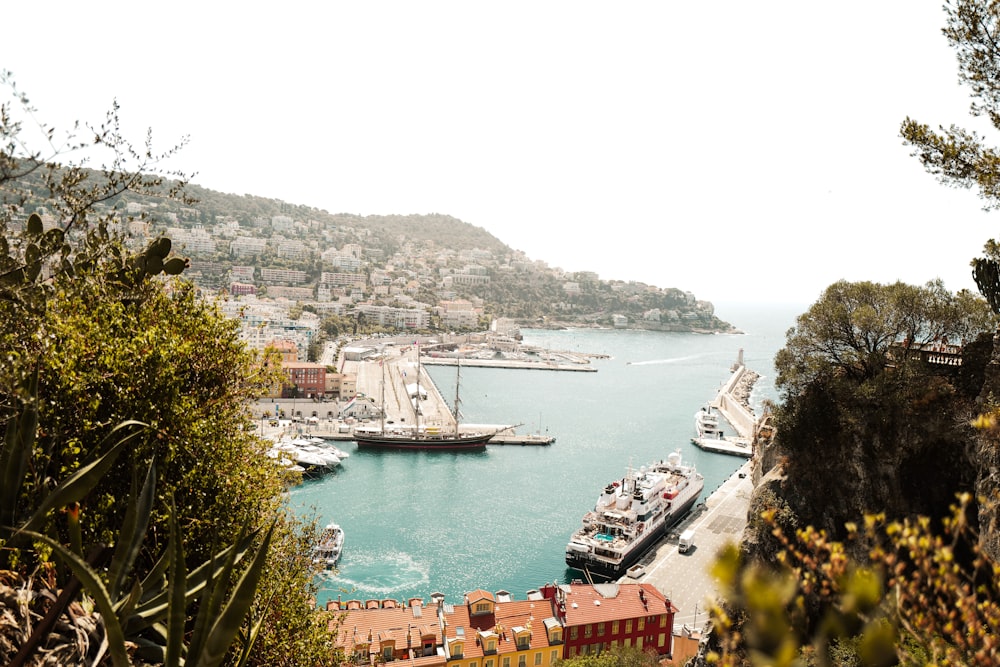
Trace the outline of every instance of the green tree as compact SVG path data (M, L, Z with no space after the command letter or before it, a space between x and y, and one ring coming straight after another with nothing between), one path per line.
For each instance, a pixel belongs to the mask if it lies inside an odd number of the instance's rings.
M944 5L946 25L942 31L957 55L959 80L969 88L973 100L969 110L974 117L984 118L996 129L1000 129L1000 46L996 38L1000 24L1000 11L995 3L982 0L955 0ZM948 185L968 188L977 187L988 208L996 208L1000 203L1000 155L996 148L987 146L979 134L953 124L949 128L939 127L936 132L928 126L908 117L901 124L901 133L927 170Z
M241 344L235 327L195 294L190 284L161 275L182 271L185 260L169 256L169 239L156 239L144 253L132 253L112 231L124 214L117 207L126 192L181 199L183 182L170 183L144 172L173 153L155 154L148 139L144 150L133 150L118 131L116 106L103 126L87 129L88 142L111 153L101 173L55 160L83 146L71 137L50 155L24 151L23 123L34 111L4 73L0 79L14 94L0 108L0 345L0 425L8 430L0 454L5 472L4 494L21 508L37 507L107 454L109 437L124 420L139 420L147 433L118 454L116 462L67 514L49 513L39 528L55 549L121 541L121 526L134 524L131 501L139 471L156 469L155 491L148 503L148 524L134 558L137 576L158 571L154 563L165 553L183 554L186 562L170 566L172 582L250 531L266 549L265 582L254 603L254 625L262 634L251 655L256 664L287 664L289 654L310 664L330 658L319 620L309 600L312 571L305 546L314 527L297 523L282 505L283 480L261 459L263 444L253 435L246 406L273 378L273 372ZM27 577L35 566L46 567L51 551L13 543L0 550L5 563ZM189 639L202 636L182 614L170 621ZM22 212L41 205L51 214L51 224ZM26 466L9 465L17 451L27 452ZM250 648L253 632L247 625L243 645ZM43 134L53 138L56 131L43 127Z
M844 377L859 384L882 375L894 345L907 350L915 345L946 341L958 344L972 340L981 333L994 330L995 319L985 301L966 291L952 294L937 280L921 288L899 282L889 285L867 282L840 281L827 288L819 300L797 318L795 326L788 332L786 346L776 355L777 385L786 398L802 395L809 385L821 378Z

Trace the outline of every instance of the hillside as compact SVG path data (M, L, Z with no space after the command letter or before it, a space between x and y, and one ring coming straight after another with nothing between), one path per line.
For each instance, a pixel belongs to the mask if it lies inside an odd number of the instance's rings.
M513 249L482 228L445 214L371 215L336 213L252 195L227 194L190 184L184 189L191 201L183 202L128 193L105 202L104 212L119 220L118 231L139 245L160 234L172 238L175 250L191 259L191 270L185 273L203 289L232 291L238 282L241 292L284 298L306 305L315 302L343 304L336 314L350 316L356 304L433 311L441 302L470 301L479 313L479 322L460 325L432 320L428 328L480 328L497 316L536 326L610 326L670 331L733 331L733 326L716 318L712 304L678 288L663 288L632 281L603 279L593 272L568 273ZM45 208L29 204L23 208L24 216L36 210L46 218ZM57 224L50 215L47 224Z

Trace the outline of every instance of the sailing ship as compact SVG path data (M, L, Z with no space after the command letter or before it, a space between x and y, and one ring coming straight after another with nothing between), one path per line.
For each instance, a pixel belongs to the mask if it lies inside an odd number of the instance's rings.
M454 419L454 430L444 431L439 427L432 427L420 424L421 378L420 352L418 347L417 352L417 381L414 402L415 424L408 429L397 425L387 431L385 422L384 379L384 365L381 395L381 405L380 428L376 431L361 429L354 429L354 439L359 448L402 449L436 451L468 451L483 450L496 432L459 433L460 418L459 411L460 362L457 367L455 400L452 415Z
M592 510L584 515L581 527L572 534L565 551L565 560L568 566L584 571L594 578L613 579L626 575L631 567L666 535L668 530L686 516L703 490L704 478L693 466L682 464L679 451L670 454L666 461L658 461L635 470L630 466L625 477L607 484Z

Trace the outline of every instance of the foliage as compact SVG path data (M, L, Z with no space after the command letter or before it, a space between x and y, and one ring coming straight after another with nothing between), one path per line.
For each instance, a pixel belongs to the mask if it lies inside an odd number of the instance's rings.
M886 367L892 346L900 345L904 351L921 344L946 341L961 343L973 340L979 333L995 329L995 319L982 299L966 291L952 294L937 280L921 288L899 282L889 285L867 282L840 281L829 286L807 312L797 318L796 326L788 331L786 346L776 355L777 385L786 397L801 395L810 383L823 378L844 377L858 385L881 374Z
M115 664L125 664L124 639L172 664L219 664L238 635L248 658L257 635L275 630L292 633L266 638L272 655L293 644L305 661L316 662L326 647L316 631L293 634L317 623L310 609L311 563L300 555L309 528L283 519L282 482L276 469L259 463L263 445L252 433L245 403L273 381L273 373L240 343L235 326L198 298L189 283L164 280L183 271L186 261L170 256L170 241L162 236L137 253L112 231L122 222L121 195L127 192L184 200L178 181L165 186L163 178L143 172L174 152L154 154L148 135L145 151L136 151L118 134L117 105L101 128L88 128L90 147L109 150L111 159L100 173L54 161L66 151L82 150L87 142L69 140L49 155L27 152L17 111L30 118L34 111L4 73L2 79L15 94L0 109L0 322L0 422L7 431L0 453L3 564L25 577L54 558L67 566L57 574L66 587L51 611L57 617L83 584L87 600L99 607L108 647ZM266 595L256 592L263 573L270 573ZM115 545L109 565L101 545ZM255 623L244 627L246 612L253 607ZM289 543L295 543L299 558L290 558ZM124 427L131 428L128 439L118 439ZM40 126L50 140L56 131Z
M944 6L947 17L943 33L956 52L960 81L969 87L973 101L969 108L972 116L985 118L994 128L1000 129L1000 90L997 85L1000 68L1000 50L996 38L1000 22L1000 10L995 3L981 0L956 0ZM977 187L990 209L1000 205L1000 157L994 148L987 147L977 133L953 125L947 129L941 127L936 131L908 117L901 125L902 136L914 149L914 153L929 172L938 176L943 183L960 187Z
M566 659L558 660L552 667L656 667L658 663L658 658L655 651L639 649L635 647L613 646L608 649L597 654L588 654Z
M721 553L712 570L723 587L727 606L712 609L715 637L719 640L718 651L708 659L723 665L826 665L839 664L888 665L993 665L1000 661L1000 569L979 551L975 535L966 518L972 498L963 494L939 530L926 518L886 522L882 515L867 516L862 526L848 525L849 539L868 545L868 562L863 564L847 556L844 544L829 540L823 532L806 527L789 536L776 525L773 531L784 547L772 568L761 563L742 567L738 550L733 545Z

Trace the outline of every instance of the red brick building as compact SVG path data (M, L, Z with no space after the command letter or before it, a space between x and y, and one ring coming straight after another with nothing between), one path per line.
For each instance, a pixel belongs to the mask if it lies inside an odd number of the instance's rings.
M556 616L565 627L564 659L605 651L612 646L634 647L643 650L654 649L659 656L672 653L672 631L677 608L651 584L629 584L609 583L592 585L588 584L548 585L541 589L542 595L553 602Z
M318 398L325 395L326 387L326 367L321 364L298 362L282 362L282 368L286 376L286 380L282 388L281 398Z

